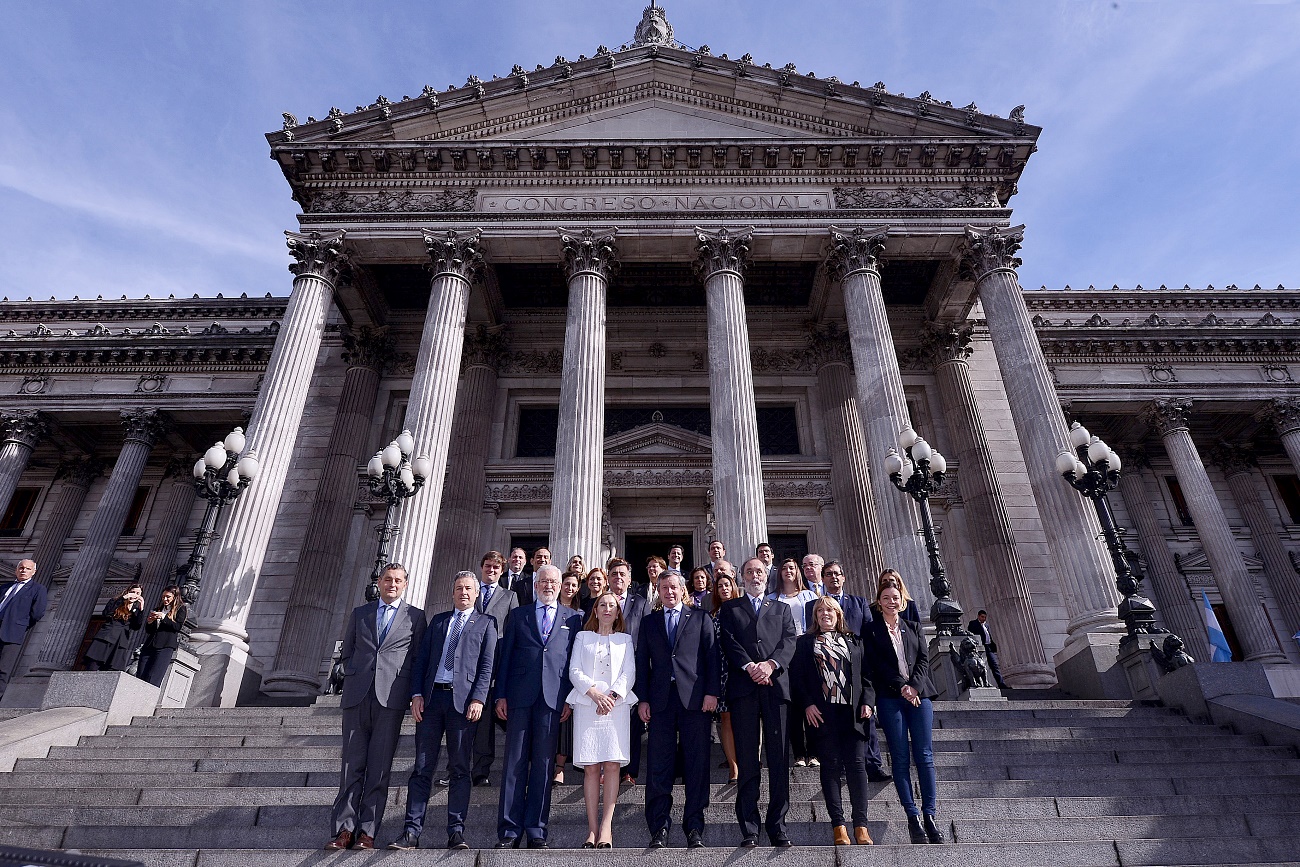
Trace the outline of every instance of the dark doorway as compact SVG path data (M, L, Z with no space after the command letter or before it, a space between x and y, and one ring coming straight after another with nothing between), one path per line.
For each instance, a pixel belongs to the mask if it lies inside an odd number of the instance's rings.
M809 553L807 539L807 535L803 533L797 534L772 534L767 540L772 547L775 557L775 562L778 566L785 558L793 558L801 562L803 557Z
M1225 604L1211 604L1213 611L1231 651L1232 661L1245 661L1245 656L1244 650L1236 634L1235 629L1229 616Z
M633 581L637 583L647 583L648 577L645 566L648 558L656 555L666 560L668 550L673 544L682 545L684 552L683 568L689 570L695 564L692 543L692 536L688 534L665 534L661 535L628 535L625 542L626 552L624 556L631 566Z

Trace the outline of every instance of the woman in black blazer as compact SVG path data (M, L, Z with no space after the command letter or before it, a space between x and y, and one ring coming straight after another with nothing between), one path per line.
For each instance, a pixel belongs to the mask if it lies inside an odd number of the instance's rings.
M791 667L792 711L799 714L818 735L814 740L818 755L822 792L833 827L834 845L847 845L851 842L845 825L840 786L841 775L847 777L856 842L869 845L873 843L867 828L868 790L866 721L870 718L875 696L861 641L846 628L844 614L839 604L831 597L821 597L813 605L808 632L798 637Z
M181 600L179 587L169 586L162 592L159 606L149 614L145 627L147 637L141 651L137 672L138 677L156 686L161 686L177 648L181 631L188 617L187 607Z
M89 671L102 670L125 671L129 663L135 634L144 623L142 587L135 583L124 594L106 605L102 614L106 618L85 653L85 669Z
M920 628L902 617L904 602L899 582L887 576L881 578L876 599L877 616L863 629L876 697L878 721L888 741L895 786L908 818L909 835L912 843L944 843L944 836L935 822L937 787L932 744L933 711L931 701L937 695L929 675L929 664L925 640ZM918 811L912 795L909 755L917 767L922 804Z

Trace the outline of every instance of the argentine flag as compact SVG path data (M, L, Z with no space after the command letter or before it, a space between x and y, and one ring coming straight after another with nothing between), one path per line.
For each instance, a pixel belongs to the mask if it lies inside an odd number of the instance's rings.
M1231 651L1225 636L1218 622L1206 592L1203 590L1204 615L1210 644L1212 651L1212 662L1232 662L1232 657Z

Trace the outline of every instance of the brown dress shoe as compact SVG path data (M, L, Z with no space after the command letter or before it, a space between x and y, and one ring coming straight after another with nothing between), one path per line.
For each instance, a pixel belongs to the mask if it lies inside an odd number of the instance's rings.
M356 840L355 847L356 849L365 850L374 850L374 839L369 835L363 834L359 834Z
M346 850L350 848L353 838L352 832L347 830L341 830L324 848L327 850Z
M866 826L856 826L854 832L856 843L862 845L873 845L874 843Z
M833 826L833 843L837 846L842 846L851 845L851 841L847 829L844 825Z

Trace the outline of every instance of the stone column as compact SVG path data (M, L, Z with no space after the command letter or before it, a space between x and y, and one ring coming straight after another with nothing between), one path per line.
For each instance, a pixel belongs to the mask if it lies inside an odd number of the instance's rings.
M839 529L840 556L856 594L871 596L878 575L885 568L876 516L876 506L871 497L870 467L871 463L857 401L854 395L851 366L851 350L847 333L835 328L812 332L810 336L810 355L817 367L817 389L827 435L831 465L831 485Z
M1146 420L1162 438L1220 593L1248 661L1272 664L1287 662L1263 610L1252 578L1248 572L1221 505L1188 429L1188 418L1192 404L1189 400L1161 400L1152 401L1145 411Z
M840 282L843 289L860 414L865 421L865 441L870 460L883 460L890 448L896 448L899 431L911 426L893 337L886 314L880 280L880 255L884 249L887 228L868 229L856 228L850 232L832 229L827 265L833 278ZM918 530L920 523L912 498L896 489L886 474L878 471L870 476L884 566L899 570L919 605L932 598L929 589L929 565Z
M1300 475L1300 399L1292 398L1272 400L1261 410L1257 417L1263 420L1271 421L1277 430L1283 446L1296 472Z
M980 591L998 637L999 659L1004 678L1015 687L1046 687L1057 683L1054 668L1047 658L1034 614L1032 596L1019 559L1015 539L997 478L997 472L971 382L968 365L972 327L968 325L957 328L931 323L922 336L922 346L933 366L960 475Z
M157 410L122 411L121 416L126 432L124 444L93 516L85 539L53 617L35 671L43 673L70 669L74 662L89 620L94 612L113 554L117 548L126 519L154 444L164 430L165 418Z
M560 423L557 439L548 541L557 562L566 562L573 554L580 554L586 563L600 562L603 467L606 302L608 282L618 267L614 230L596 232L585 228L579 233L560 232L564 268L568 281L568 301L559 408Z
M0 515L5 512L27 466L32 453L41 440L47 436L49 431L48 420L42 412L31 410L8 411L0 416L0 433L3 437L0 447Z
M192 638L204 666L190 694L190 705L234 704L249 660L245 626L262 569L316 365L336 283L346 275L349 266L343 250L344 231L303 234L286 232L289 251L294 260L288 267L295 276L292 292L248 427L246 453L254 453L260 463L261 473L232 506L226 527L213 546L204 567L204 585L195 609Z
M352 515L358 489L358 465L364 461L382 370L393 354L393 342L386 332L363 331L345 336L344 360L347 366L319 481L301 546L272 671L263 680L262 691L272 695L314 695L320 691L320 667L332 637L329 627L343 574L344 556L349 540Z
M1246 448L1222 444L1210 451L1211 461L1222 468L1233 496L1250 531L1253 546L1265 565L1265 572L1273 595L1282 612L1288 636L1300 631L1300 580L1261 496L1262 486L1268 482L1255 472L1256 463L1253 452Z
M436 235L425 231L424 240L432 262L432 287L404 425L414 437L416 455L427 455L432 461L432 474L422 490L402 503L397 522L401 530L394 545L393 560L407 566L409 581L405 601L418 607L425 604L430 580L461 360L469 295L472 282L484 263L479 230L466 233L450 231ZM447 585L455 572L438 578Z
M1137 540L1147 567L1145 577L1154 591L1160 615L1166 627L1184 640L1188 652L1199 661L1210 660L1206 630L1200 608L1191 597L1187 585L1178 570L1152 506L1158 499L1147 480L1146 473L1150 463L1142 449L1124 449L1121 454L1123 465L1119 487L1127 513L1137 532Z
M146 602L150 606L156 605L166 587L176 583L176 571L179 543L189 527L197 494L192 473L193 464L199 459L199 455L185 456L178 455L172 458L164 474L164 480L172 478L161 513L161 519L141 571L140 579Z
M105 471L105 463L97 457L83 456L64 460L57 469L54 479L63 481L32 557L37 566L37 573L35 579L48 588L51 584L51 579L61 564L63 549L80 514L90 485Z
M752 372L742 273L749 259L752 229L733 232L725 228L712 232L696 227L698 254L696 271L706 291L714 508L717 538L742 562L768 536Z
M1023 239L1023 228L981 230L968 227L964 266L971 272L983 307L1036 502L1067 606L1069 639L1079 642L1089 632L1118 632L1123 630L1117 615L1112 563L1100 540L1100 526L1086 501L1055 472L1056 457L1069 446L1068 432L1051 376L1026 309L1015 270L1021 262L1015 255Z

